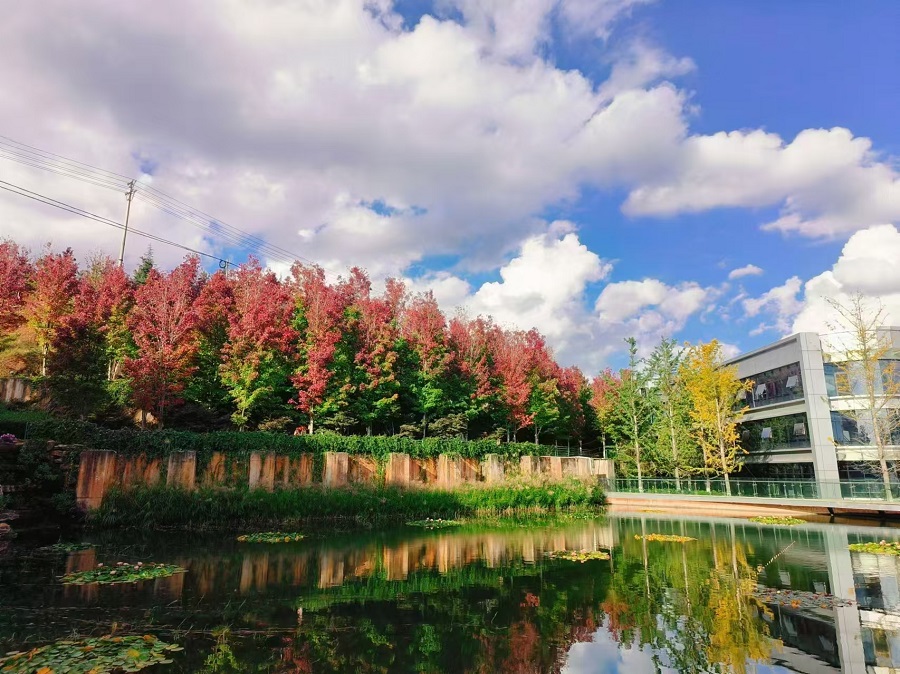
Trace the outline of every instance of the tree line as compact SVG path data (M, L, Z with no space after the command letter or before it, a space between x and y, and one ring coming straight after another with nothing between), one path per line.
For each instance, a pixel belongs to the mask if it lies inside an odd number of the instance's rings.
M638 476L733 472L740 462L738 394L745 386L725 364L718 342L682 346L664 339L647 359L640 359L635 339L628 339L630 364L618 372L607 370L589 380L577 367L561 367L538 330L506 329L487 317L445 316L431 292L411 294L401 281L389 278L378 295L365 272L358 268L330 283L321 267L296 262L283 280L253 259L227 272L205 273L194 256L167 272L156 268L149 252L131 276L109 258L97 257L80 268L71 250L34 257L12 241L0 242L0 365L5 371L38 377L46 384L57 411L78 418L99 418L139 409L141 425L232 424L237 428L305 432L330 431L346 434L401 434L413 437L455 437L597 445L616 452L623 474Z

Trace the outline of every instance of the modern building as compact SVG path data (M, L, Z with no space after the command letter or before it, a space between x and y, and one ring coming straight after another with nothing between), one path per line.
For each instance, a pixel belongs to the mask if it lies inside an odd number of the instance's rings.
M776 479L814 479L825 482L873 477L877 474L878 453L873 441L871 416L862 411L868 407L857 389L850 395L840 395L845 387L837 385L838 364L847 361L840 356L839 339L835 336L824 337L814 333L799 333L732 359L728 364L737 366L739 378L753 382L745 397L748 411L741 426L741 441L748 453L741 476ZM882 374L894 373L889 364L898 363L896 376L900 376L900 328L884 328L879 337L892 345L891 360L882 361ZM900 461L900 432L895 432L886 454L889 461ZM900 401L890 401L882 414L900 414Z

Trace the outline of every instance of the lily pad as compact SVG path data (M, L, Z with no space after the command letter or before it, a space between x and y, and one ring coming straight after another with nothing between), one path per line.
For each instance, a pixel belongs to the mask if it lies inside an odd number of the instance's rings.
M857 543L849 545L849 550L856 552L863 552L875 554L900 556L900 542L888 542L884 540L879 542Z
M555 551L546 553L550 559L558 559L583 563L590 560L609 560L610 556L608 552L604 551Z
M157 563L146 563L138 562L134 564L119 562L114 565L106 566L99 563L95 569L70 573L61 578L63 584L80 585L92 583L111 584L129 583L170 576L188 571L180 566Z
M45 554L57 554L72 553L87 550L95 546L88 543L56 543L56 544L40 547L35 550L36 553Z
M298 533L272 532L261 532L238 536L237 540L240 542L257 543L267 543L269 544L298 542L305 537Z
M170 654L183 650L180 646L162 641L153 635L135 636L121 636L107 635L83 640L67 639L22 652L11 652L0 658L0 672L7 674L52 674L58 672L93 672L103 674L115 671L135 672L154 665L171 663Z
M406 522L407 526L411 526L429 529L441 529L454 527L462 525L463 522L455 520L446 520L438 518L437 519L427 518L428 519Z
M635 539L639 540L643 539L650 542L672 542L683 543L698 540L695 538L685 536L666 534L651 533L647 535L635 535Z
M796 525L805 524L805 520L789 516L757 516L749 518L750 521L763 524L772 525L792 526Z

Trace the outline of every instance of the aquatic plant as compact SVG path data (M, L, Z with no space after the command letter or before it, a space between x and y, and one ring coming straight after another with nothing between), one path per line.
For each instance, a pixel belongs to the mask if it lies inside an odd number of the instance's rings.
M95 546L88 543L76 543L72 542L68 543L60 542L54 544L37 548L34 552L41 554L55 554L72 553L87 550Z
M119 562L113 565L106 566L100 562L94 569L69 573L61 578L62 584L69 584L80 585L92 583L107 584L115 584L135 582L164 577L187 572L184 568L178 566L158 563L141 563L130 564L123 562Z
M271 544L297 542L304 538L303 534L296 533L274 532L261 532L257 533L247 534L236 537L239 542L258 543L266 543Z
M849 550L856 552L864 552L874 554L889 555L900 556L900 542L889 542L882 540L879 542L855 543L849 545Z
M695 538L685 536L666 534L651 533L647 535L635 535L635 539L639 540L643 539L650 542L674 542L683 543L698 540Z
M828 593L819 593L795 590L770 588L760 588L751 595L767 604L775 604L795 608L830 609L851 606L855 604L855 600L836 597Z
M135 636L106 636L81 640L63 640L22 652L13 651L0 658L0 670L5 674L48 674L71 672L92 672L96 674L106 674L114 671L135 672L157 664L168 664L173 661L168 657L171 653L183 650L180 646L162 641L153 635Z
M756 516L749 518L750 521L763 524L772 525L794 526L795 525L806 524L805 520L790 516Z
M552 559L558 559L583 563L590 560L610 560L610 554L605 551L553 551L545 554Z
M427 518L423 520L417 520L406 522L407 526L411 526L429 529L439 529L450 528L462 525L464 522L457 520L448 520L437 518Z

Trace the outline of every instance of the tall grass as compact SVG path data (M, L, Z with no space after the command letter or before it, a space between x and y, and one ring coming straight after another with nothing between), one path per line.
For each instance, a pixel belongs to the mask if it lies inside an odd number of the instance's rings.
M143 487L124 491L114 490L107 494L98 510L91 514L88 522L97 527L143 527L224 528L284 525L314 521L369 525L402 522L429 517L444 519L535 512L561 512L576 509L597 509L606 503L604 493L598 485L573 482L552 485L517 483L488 487L471 486L450 491L444 490L362 486L339 489L313 487L277 491L204 489L189 491L164 487Z

